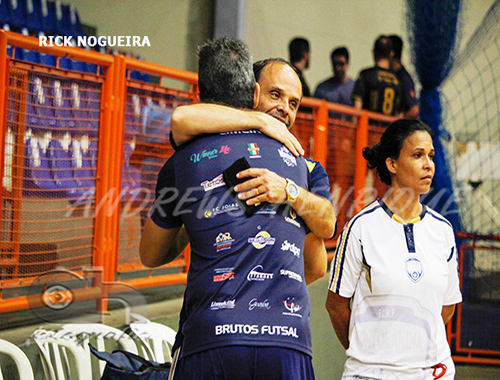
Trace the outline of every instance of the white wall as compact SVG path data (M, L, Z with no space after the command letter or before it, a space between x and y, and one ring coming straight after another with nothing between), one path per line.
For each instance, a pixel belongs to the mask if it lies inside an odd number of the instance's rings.
M372 65L371 49L375 38L380 34L400 34L406 44L403 54L403 63L413 72L409 54L405 19L406 15L405 0L246 0L245 40L256 60L276 56L288 59L287 45L294 36L304 36L310 40L312 51L311 66L305 74L312 91L323 78L331 76L330 53L335 46L345 45L349 48L351 56L350 76L355 78L360 69ZM197 66L196 46L211 37L213 0L62 0L66 4L73 4L77 7L82 23L97 27L100 35L148 35L152 46L148 48L134 48L133 52L142 56L148 61L176 68L195 71ZM464 25L462 42L467 40L494 0L464 0Z
M247 0L246 40L255 59L262 59L274 56L278 56L288 59L287 45L294 36L304 36L310 40L312 57L309 70L304 73L312 91L320 81L332 75L329 55L332 49L340 45L347 46L351 54L349 76L356 78L359 70L373 64L371 51L375 38L381 34L399 34L404 40L403 62L412 73L413 67L410 60L406 26L406 2L401 0L316 0L312 1L296 0ZM470 0L465 2L463 40L467 40L494 0Z
M82 23L97 27L99 36L127 35L148 36L152 47L132 48L119 48L125 51L129 50L141 56L147 61L164 65L175 68L196 71L197 67L196 46L211 36L212 11L210 1L200 0L63 0L63 4L72 4L76 6Z

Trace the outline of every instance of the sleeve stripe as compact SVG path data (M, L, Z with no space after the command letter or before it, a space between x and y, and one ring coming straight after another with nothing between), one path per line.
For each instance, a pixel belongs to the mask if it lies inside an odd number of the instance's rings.
M448 258L447 257L447 262L451 262L449 261L453 258L454 252L455 247L452 247L451 252Z
M345 259L345 255L347 247L347 244L352 227L357 219L358 219L362 216L372 212L381 206L378 201L375 201L356 216L351 219L345 227L340 237L340 244L338 244L332 266L332 274L329 286L329 290L338 293L340 289L341 282L342 276L342 271Z

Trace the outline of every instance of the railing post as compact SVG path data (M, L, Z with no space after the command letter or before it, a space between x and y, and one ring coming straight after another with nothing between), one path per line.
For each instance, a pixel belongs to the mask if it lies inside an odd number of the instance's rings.
M93 257L93 266L104 268L103 278L106 283L114 281L118 251L120 202L121 202L121 177L124 133L123 129L124 115L120 115L121 108L119 104L123 101L123 95L125 83L125 70L122 56L116 56L113 64L106 69L106 78L102 87L97 170L96 199L96 211L94 232L95 236L95 249ZM98 311L103 312L107 311L107 300L106 287L102 287L103 291L102 298L97 306Z
M5 141L7 126L8 100L8 87L9 83L8 72L7 43L7 36L4 31L0 31L0 124L0 190L3 188L4 165L5 145ZM0 211L3 209L2 196L3 191L0 191Z
M364 207L365 191L365 185L367 170L367 165L362 155L363 149L368 146L368 124L369 120L367 111L363 111L362 115L359 119L356 134L355 157L354 191L354 213L359 212Z
M327 165L328 139L328 109L326 101L322 100L321 105L317 110L316 117L314 123L314 130L313 134L314 142L313 155L313 159L320 162L325 169Z

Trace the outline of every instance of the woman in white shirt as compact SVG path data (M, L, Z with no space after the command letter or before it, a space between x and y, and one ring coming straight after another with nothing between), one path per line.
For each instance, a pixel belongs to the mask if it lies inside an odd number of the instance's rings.
M379 178L390 187L390 191L382 198L368 205L348 222L339 238L335 257L332 262L328 296L326 306L338 338L346 350L347 357L343 379L454 379L455 370L446 338L445 325L451 318L457 303L461 301L454 234L451 224L442 216L420 202L420 195L429 192L434 172L434 149L429 127L421 121L403 119L395 122L387 128L378 144L362 151L370 169L376 168Z

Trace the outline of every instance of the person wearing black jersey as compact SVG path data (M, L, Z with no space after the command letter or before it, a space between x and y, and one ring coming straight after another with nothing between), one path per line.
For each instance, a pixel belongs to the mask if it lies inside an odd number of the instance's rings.
M297 192L311 184L305 159L293 155L285 146L257 131L242 131L198 138L183 146L170 158L159 173L155 203L144 229L140 245L141 260L147 267L157 267L173 260L177 254L171 250L181 226L184 225L190 238L192 253L182 314L183 323L178 331L183 337L181 348L176 352L171 376L173 380L191 379L315 379L312 368L309 318L310 306L304 275L303 247L308 229L303 219L288 206L297 199ZM238 41L225 38L206 44L200 50L199 75L200 99L205 102L219 102L237 107L252 108L258 98L258 90L253 77L250 56L245 45ZM226 188L222 172L240 157L245 157L254 166L270 170L287 179L286 202L266 205L250 217L244 214L238 201Z
M389 37L381 35L375 40L373 51L375 66L361 71L356 81L352 95L353 101L356 108L364 109L386 115L393 116L399 115L406 106L404 102L402 85L395 73L390 70L390 59L394 53L392 43Z

